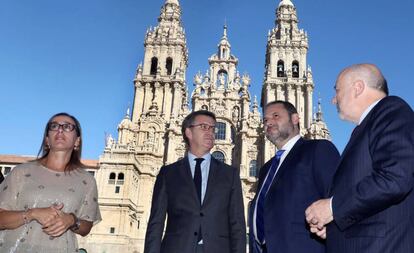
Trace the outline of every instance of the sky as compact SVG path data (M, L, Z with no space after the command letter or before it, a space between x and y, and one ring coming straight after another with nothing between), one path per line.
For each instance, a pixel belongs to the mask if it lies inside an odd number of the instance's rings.
M103 152L106 133L117 137L117 126L124 117L128 108L133 102L134 89L133 80L137 66L143 60L144 50L143 44L146 31L150 26L156 26L163 0L77 0L67 1L45 0L0 0L0 154L37 155L46 123L53 114L64 111L76 116L81 123L83 132L83 158L98 159ZM342 68L355 63L370 62L378 65L387 79L391 94L400 96L414 107L413 77L414 43L414 1L365 0L332 1L326 0L292 0L297 10L299 26L307 32L309 37L308 63L312 68L315 86L314 101L321 99L323 112L334 143L341 152L344 148L354 125L339 119L335 107L331 103L336 76ZM249 74L252 80L249 92L259 98L263 81L267 32L275 26L275 12L280 0L179 0L182 11L182 20L186 33L189 52L189 64L186 77L190 93L193 89L193 77L200 70L203 74L208 68L208 58L216 52L218 43L222 35L224 22L228 27L228 37L232 47L232 52L239 60L238 71Z

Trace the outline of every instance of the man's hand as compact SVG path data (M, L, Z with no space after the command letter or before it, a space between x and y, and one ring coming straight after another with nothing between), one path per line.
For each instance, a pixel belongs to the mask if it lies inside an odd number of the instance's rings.
M316 228L320 231L322 231L323 230L325 225L329 223L333 220L333 216L330 205L331 199L321 199L311 204L305 211L305 213L306 219L309 224L311 228ZM312 232L317 233L311 230Z
M326 239L326 227L325 225L322 229L318 229L316 226L310 226L310 231L315 234L319 237L323 239Z

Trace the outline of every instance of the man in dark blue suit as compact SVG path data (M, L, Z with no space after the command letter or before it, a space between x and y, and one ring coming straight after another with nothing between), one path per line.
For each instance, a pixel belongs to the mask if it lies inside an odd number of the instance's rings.
M331 198L319 200L312 204L306 211L307 220L311 227L311 231L322 237L327 239L327 252L334 253L392 253L414 253L414 114L409 105L400 98L393 96L388 96L388 89L387 84L380 70L373 64L359 64L348 67L339 74L335 87L336 94L332 102L337 105L340 118L354 123L358 125L355 129L342 155L330 192Z
M266 105L264 109L264 125L266 137L277 147L276 155L261 168L256 195L251 203L249 212L250 230L250 253L320 253L325 252L325 246L322 240L311 234L305 220L304 211L309 204L316 200L327 196L328 191L339 157L339 153L333 144L326 140L305 140L299 136L299 116L296 109L291 103L283 101L276 101Z

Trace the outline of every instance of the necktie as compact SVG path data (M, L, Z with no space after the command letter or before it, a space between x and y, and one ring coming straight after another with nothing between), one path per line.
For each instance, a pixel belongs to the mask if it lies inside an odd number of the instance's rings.
M270 187L277 170L278 164L279 166L280 159L282 155L285 150L278 150L276 153L275 157L273 158L271 167L268 172L267 176L263 184L257 201L256 218L256 227L257 237L260 243L263 244L265 238L264 235L264 205L266 197L266 195Z
M196 189L198 198L199 198L200 203L201 205L201 184L202 180L201 169L201 164L204 160L204 158L195 158L196 164L195 166L194 177L193 179L195 184ZM199 243L202 239L201 228L201 225L198 232L197 242L198 241Z
M194 159L196 162L194 174L194 178L193 178L197 193L198 198L199 198L201 204L201 185L202 181L201 168L201 164L204 160L204 158L196 158Z

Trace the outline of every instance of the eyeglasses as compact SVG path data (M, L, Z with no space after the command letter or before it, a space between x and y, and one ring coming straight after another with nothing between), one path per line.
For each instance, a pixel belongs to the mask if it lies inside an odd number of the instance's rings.
M203 131L212 131L216 133L218 129L217 129L215 125L211 126L213 125L207 125L209 124L200 123L202 124L190 125L190 128L194 127L198 127L199 128Z
M71 132L75 129L75 125L70 123L66 123L60 124L56 122L50 122L49 125L48 130L51 131L58 131L60 127L61 127L63 131L67 132Z

